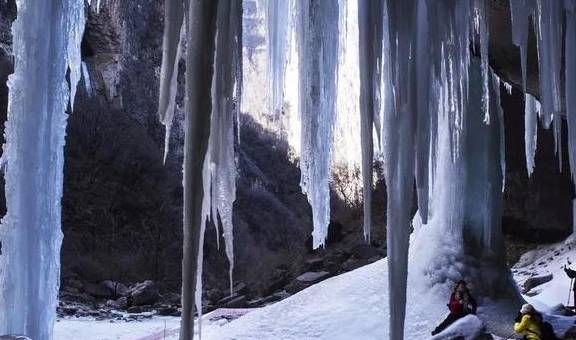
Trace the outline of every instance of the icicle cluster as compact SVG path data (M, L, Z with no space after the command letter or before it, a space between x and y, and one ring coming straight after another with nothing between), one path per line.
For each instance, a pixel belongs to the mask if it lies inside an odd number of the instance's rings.
M177 88L178 69L181 53L180 49L182 32L186 31L186 130L184 168L184 238L182 339L191 339L193 334L194 304L199 315L199 327L201 327L203 250L205 225L210 218L215 225L218 239L221 225L226 247L226 252L230 265L229 273L231 289L234 265L233 246L233 205L236 189L235 181L236 171L234 152L235 135L234 130L235 121L239 115L240 93L242 86L241 64L242 52L242 2L238 0L209 3L199 2L170 1L166 3L162 69L160 81L159 116L166 128L165 155L168 150L170 128L173 118Z
M330 187L329 189L334 122L336 114L335 110L339 48L339 3L335 1L302 0L297 2L297 33L299 60L301 132L301 155L300 162L302 190L307 196L312 207L314 228L313 235L313 247L317 248L324 245L330 220Z
M534 31L536 35L538 54L540 97L541 107L538 111L542 125L546 128L553 127L555 142L555 151L558 157L560 170L562 167L562 116L566 115L568 126L568 141L570 169L574 175L574 155L573 148L576 132L570 112L573 107L575 82L573 61L575 57L574 8L574 0L555 1L539 0L510 0L512 21L513 41L520 48L521 56L523 84L524 92L526 92L526 56L530 19L532 19ZM536 107L533 97L526 97L526 161L529 175L532 171L537 129L534 123L533 113ZM563 32L563 22L565 18L567 31ZM562 45L566 54L562 56Z
M81 70L80 47L85 23L84 2L73 0L49 0L32 2L19 0L17 4L18 15L12 26L14 61L14 72L9 78L9 103L2 159L5 169L5 185L7 212L0 227L0 239L2 243L2 255L0 259L0 334L25 334L31 338L44 340L51 339L56 313L60 275L61 219L61 200L62 194L65 133L67 122L67 110L69 101L72 107ZM70 85L65 79L70 69Z
M483 1L423 1L417 2L388 0L384 15L385 30L384 69L385 76L383 97L390 100L383 113L382 149L385 157L385 172L387 187L387 231L391 317L390 323L390 338L399 339L403 338L408 254L408 242L411 222L410 209L413 195L412 186L415 177L417 186L419 214L425 223L433 213L429 209L429 189L436 179L435 174L430 175L430 169L447 160L437 158L440 151L454 161L460 159L462 152L469 84L468 71L470 61L469 42L473 27L480 37L481 55L484 59L482 69L483 119L487 124L490 120L489 99L489 82L487 59L487 4ZM447 138L447 147L435 149L440 137ZM442 137L437 128L442 121Z

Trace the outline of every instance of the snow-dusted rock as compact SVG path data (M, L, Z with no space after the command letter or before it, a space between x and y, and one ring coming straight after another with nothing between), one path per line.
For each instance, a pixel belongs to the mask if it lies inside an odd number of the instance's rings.
M307 272L297 277L296 280L302 282L310 283L314 283L319 281L327 277L327 276L331 273L323 271L319 271L321 272Z
M160 300L161 296L160 297L159 291L155 284L151 280L147 280L137 284L129 289L128 291L132 299L132 305L137 306L152 305Z
M531 290L533 288L543 284L552 280L553 278L553 274L549 273L549 274L533 276L529 278L524 282L523 287L522 293L525 294Z
M468 315L458 320L451 325L442 332L431 338L435 340L448 339L452 339L456 338L461 337L466 340L474 340L481 336L484 332L484 326L481 320L477 316L473 315Z

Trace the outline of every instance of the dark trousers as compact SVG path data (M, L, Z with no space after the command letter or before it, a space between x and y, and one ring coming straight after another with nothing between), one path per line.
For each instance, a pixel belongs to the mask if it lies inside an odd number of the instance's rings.
M453 323L467 314L463 313L450 313L442 323L436 327L432 333L433 335L437 334L441 332Z

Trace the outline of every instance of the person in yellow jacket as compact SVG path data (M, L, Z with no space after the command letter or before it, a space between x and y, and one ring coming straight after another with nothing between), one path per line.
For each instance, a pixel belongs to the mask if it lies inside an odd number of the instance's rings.
M524 339L531 340L541 340L541 331L540 327L541 319L540 315L536 312L533 306L529 304L524 304L522 307L514 325L514 331L524 336Z

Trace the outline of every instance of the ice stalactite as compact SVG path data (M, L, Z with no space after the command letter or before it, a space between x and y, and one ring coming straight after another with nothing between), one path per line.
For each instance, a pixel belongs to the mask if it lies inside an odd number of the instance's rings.
M299 62L301 131L301 151L300 162L302 191L306 194L312 208L314 229L313 234L313 247L317 248L324 245L330 220L330 191L329 187L332 152L333 132L336 113L335 105L336 99L337 77L339 49L339 1L302 0L297 2L297 33Z
M159 96L159 105L158 112L160 121L165 127L165 138L164 163L168 153L171 128L174 116L175 103L177 92L178 66L180 59L180 38L183 25L184 11L184 3L181 1L168 1L165 5L165 18L162 61L161 70Z
M68 105L73 99L80 73L80 48L85 22L83 1L69 0L49 1L17 1L18 15L12 26L14 61L14 73L8 77L9 101L2 160L5 167L5 185L7 212L0 227L0 238L2 242L2 255L0 259L0 334L25 334L31 338L41 340L52 339L52 332L56 315L60 274L61 220L61 203L63 179L64 148ZM65 76L70 69L70 90Z
M183 267L181 339L193 339L195 309L201 318L203 243L206 223L210 217L218 229L221 224L226 245L226 253L230 262L230 281L232 286L233 256L233 231L232 214L235 197L235 183L236 171L234 153L234 127L239 111L240 90L242 86L241 66L242 46L242 4L240 0L226 1L175 1L168 3L165 12L164 44L159 106L160 119L168 127L171 123L176 94L181 30L184 23L186 35L186 81L185 110L186 118L184 154L184 241Z
M527 54L529 30L530 17L533 13L533 9L530 5L533 0L510 0L510 7L512 26L512 40L515 45L519 47L521 59L521 70L523 91L526 92L526 76Z
M474 27L476 32L479 36L480 53L482 72L483 96L482 105L484 113L484 119L485 123L490 123L490 102L489 95L490 91L489 89L490 85L489 72L488 47L489 39L489 13L488 2L485 0L474 0Z
M358 9L359 39L360 93L361 137L362 162L363 192L364 215L363 226L365 240L369 242L371 229L371 215L373 168L374 149L373 142L374 116L380 112L380 98L381 68L380 61L382 57L383 23L384 0L365 1L358 0Z
M86 92L88 96L92 96L93 94L93 90L90 76L87 64L84 62L82 62L82 77L84 84Z
M205 162L210 172L210 199L211 215L217 230L219 222L221 224L229 263L230 289L232 289L232 274L234 266L233 243L233 223L232 219L233 205L236 195L236 167L234 153L234 125L239 112L240 102L240 94L234 90L241 87L241 70L242 48L241 40L242 25L242 8L240 0L220 1L218 10L216 49L213 87L212 92L212 117L209 147L209 157Z
M538 117L540 110L540 103L531 95L526 93L525 96L525 150L526 166L529 178L533 172L535 163L534 163L537 146Z
M418 205L418 211L422 221L426 223L428 216L429 165L430 141L430 131L432 123L430 106L431 82L431 77L432 73L431 64L430 40L427 31L429 26L428 7L427 3L424 1L418 4L417 13L417 24L415 58L415 68L417 99L416 105L417 119L415 149L416 147L415 166L415 171Z
M416 124L414 84L414 64L411 49L413 43L417 13L416 3L411 1L389 0L386 5L388 24L384 29L385 38L389 41L389 49L385 58L389 58L391 86L386 88L392 92L384 94L393 98L394 107L383 113L383 147L385 175L387 191L387 251L389 267L388 281L390 289L390 316L389 339L403 339L406 307L406 293L408 252L411 217L411 203L413 199L413 186L415 163L415 145L414 128Z
M543 124L547 128L551 125L552 121L560 118L559 114L563 110L561 100L561 73L562 29L563 7L561 1L557 1L537 0L536 19L538 47L539 76L540 92L541 112ZM557 127L554 127L555 134L558 134ZM554 139L558 142L558 138Z
M160 87L159 110L160 119L170 123L175 97L180 34L181 30L185 30L187 46L186 54L185 95L185 130L183 175L184 200L182 283L182 312L180 340L193 340L196 297L199 270L198 265L201 260L201 250L200 243L203 238L206 210L205 195L209 195L205 185L211 180L205 170L205 160L207 156L211 125L212 97L212 82L214 74L214 59L216 28L216 18L218 2L214 1L174 1L166 2L162 70Z
M573 182L576 183L576 96L576 67L575 63L576 59L576 1L565 0L566 20L565 45L565 88L566 110L566 114L568 130L568 151L569 161Z
M277 121L283 109L284 95L284 89L286 70L290 48L290 28L292 27L294 0L267 0L266 23L268 42L268 77L270 94L269 97L269 104L270 112Z

